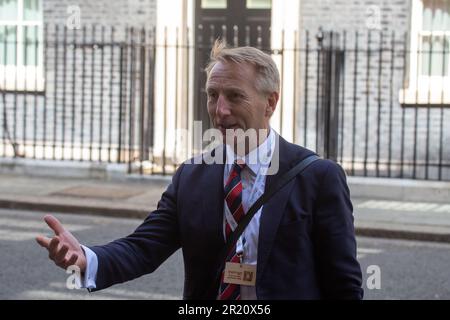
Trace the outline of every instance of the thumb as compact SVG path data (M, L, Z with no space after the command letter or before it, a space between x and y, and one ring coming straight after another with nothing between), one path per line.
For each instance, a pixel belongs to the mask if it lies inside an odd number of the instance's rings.
M58 235L64 232L65 230L63 226L58 219L51 215L46 215L44 218L44 220L50 228L54 231L56 235Z

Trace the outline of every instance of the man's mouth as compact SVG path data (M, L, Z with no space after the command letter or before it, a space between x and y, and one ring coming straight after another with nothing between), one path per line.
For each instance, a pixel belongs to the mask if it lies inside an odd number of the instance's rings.
M238 125L234 124L230 125L218 125L218 129L222 131L229 130L235 130L239 128Z

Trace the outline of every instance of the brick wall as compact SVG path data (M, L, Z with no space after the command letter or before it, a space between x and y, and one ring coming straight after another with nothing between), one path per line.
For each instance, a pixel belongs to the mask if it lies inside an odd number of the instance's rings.
M339 140L343 142L343 164L350 172L351 165L348 161L351 156L355 156L362 165L365 157L369 163L374 163L378 152L381 164L390 158L393 163L412 163L415 156L417 163L423 164L427 161L438 164L440 152L442 161L448 166L450 157L450 130L440 124L450 120L450 110L447 105L444 109L424 107L418 108L403 108L399 102L399 92L410 80L404 70L404 64L409 70L409 52L404 49L409 50L409 37L406 33L410 30L411 1L403 0L390 1L358 0L301 0L301 38L302 48L306 47L306 29L310 35L310 48L317 47L316 35L320 27L326 31L331 30L339 35L341 48L345 48L345 71L341 80L345 81L345 85L341 86L340 95L344 125ZM315 126L317 67L313 52L309 55L307 88L309 101L305 104L305 80L300 84L298 125L299 143L315 148ZM403 176L413 176L415 170L416 177L426 177L425 167L406 165L403 169ZM307 121L311 127L307 141L303 137L305 105L309 109ZM299 55L300 63L300 79L304 80L306 60L305 53ZM402 168L394 165L392 175L400 176ZM443 178L450 178L450 169L444 167ZM436 168L428 172L429 177L437 177L438 173ZM387 175L387 168L380 165L380 175ZM368 175L374 175L375 171L373 165L368 171ZM358 55L354 54L357 47Z
M67 22L70 15L68 12L68 7L79 7L81 25L89 25L94 24L119 27L129 26L150 28L156 25L156 0L117 0L113 1L107 0L98 0L94 1L86 0L43 0L44 8L44 22L63 24Z
M320 25L325 29L332 29L338 31L346 30L351 31L359 30L363 31L369 28L380 28L386 30L396 30L401 33L409 30L410 26L411 1L407 0L321 0L301 0L301 19L300 24L302 29L317 30Z
M132 64L135 71L140 68L140 51L129 46L132 41L139 42L141 38L141 27L146 31L145 43L153 43L152 30L156 25L156 0L121 0L113 1L101 0L97 1L83 0L45 0L43 4L43 15L46 26L44 38L46 45L44 50L45 92L6 95L8 127L9 134L19 145L19 152L29 157L33 156L31 148L24 148L33 144L42 145L43 140L47 141L46 146L64 145L69 152L55 156L58 158L71 158L71 148L94 144L94 155L75 155L75 158L105 160L106 154L100 156L101 143L105 145L110 142L117 146L121 141L123 149L129 142L130 111L129 107L132 95L135 105L139 104L140 90L137 71L133 75L130 69ZM69 15L78 10L81 24L75 28L70 28ZM152 48L145 50L146 76L146 83L148 83L148 66L152 59ZM135 28L133 37L125 33L126 27ZM145 103L148 103L148 90L146 90ZM140 119L133 119L135 128ZM120 88L124 88L121 103ZM11 155L11 148L7 147L7 154ZM2 139L6 139L7 134L3 131ZM122 118L118 115L122 105ZM122 130L118 123L122 119ZM123 69L122 78L120 72L121 65ZM105 45L94 45L102 42ZM3 124L3 114L0 116Z

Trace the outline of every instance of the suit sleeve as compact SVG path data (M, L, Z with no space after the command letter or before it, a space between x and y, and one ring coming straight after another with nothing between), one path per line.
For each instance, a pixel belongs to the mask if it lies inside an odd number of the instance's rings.
M350 198L350 194L343 169L337 163L327 160L328 164L320 185L315 217L314 228L315 247L318 266L319 276L322 291L325 299L362 299L363 295L363 291L361 287L362 281L361 269L356 257L356 243L354 227L353 208Z
M163 194L159 202L155 211L151 212L141 225L130 235L102 246L94 246L89 248L98 256L98 269L96 281L96 288L91 291L104 289L114 284L128 281L152 272L180 247L178 222L177 215L177 201L178 183L183 168L183 164L177 171L174 176L171 183Z

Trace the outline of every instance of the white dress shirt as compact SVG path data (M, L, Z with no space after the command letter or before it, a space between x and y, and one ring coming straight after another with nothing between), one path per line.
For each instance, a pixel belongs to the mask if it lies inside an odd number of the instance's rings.
M92 250L87 247L83 245L81 245L81 246L84 251L86 258L86 270L83 278L82 279L82 283L81 287L89 289L93 289L96 288L96 279L98 268L98 260L97 256Z
M242 194L242 203L245 213L249 209L258 198L264 193L266 178L266 173L273 155L275 144L275 132L270 128L269 136L259 146L244 157L239 157L235 155L232 148L227 145L226 152L226 163L224 167L224 186L225 186L233 164L236 159L241 159L245 161L246 166L241 172L241 180L243 189ZM237 244L237 250L242 252L242 263L257 265L257 255L260 221L260 217L262 210L262 206L252 219L244 231ZM96 279L98 268L98 259L96 254L87 247L82 245L87 260L86 271L82 283L82 287L90 289L96 288ZM256 290L254 286L241 286L241 300L256 300ZM223 234L226 240L225 231L226 215L224 211ZM228 209L224 198L224 210Z
M275 142L275 134L271 128L269 135L263 143L244 157L239 157L235 155L231 147L227 146L227 161L224 170L224 186L225 186L233 164L236 159L242 159L246 165L241 171L241 180L243 189L242 194L242 203L245 213L249 209L258 198L264 193L265 187L267 169L272 158ZM236 246L236 250L242 253L242 263L246 264L257 265L257 254L259 233L260 219L262 206L255 214L238 241ZM256 291L255 286L245 286L241 285L240 295L242 300L257 300ZM224 235L224 239L226 239L225 232L226 215L224 212L224 225L223 229ZM224 211L227 205L224 199Z

